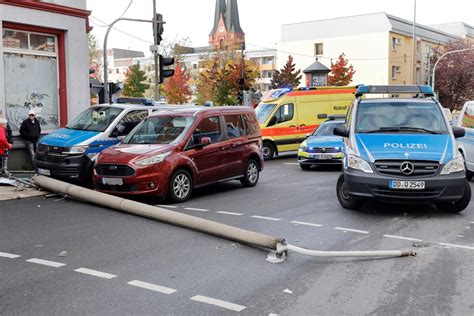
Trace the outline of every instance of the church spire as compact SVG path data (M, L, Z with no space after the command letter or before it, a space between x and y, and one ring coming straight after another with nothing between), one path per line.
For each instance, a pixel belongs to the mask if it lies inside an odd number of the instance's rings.
M229 32L240 33L244 34L244 33L240 26L239 15L238 7L237 4L237 0L228 0L226 11L226 26Z
M245 41L245 35L240 25L237 0L216 0L214 23L213 27L209 35L209 42L210 46L215 47L223 48L229 45L238 46Z
M216 0L215 13L214 21L214 25L211 31L210 36L213 36L217 31L219 26L219 22L221 18L224 20L225 20L226 8L226 0Z

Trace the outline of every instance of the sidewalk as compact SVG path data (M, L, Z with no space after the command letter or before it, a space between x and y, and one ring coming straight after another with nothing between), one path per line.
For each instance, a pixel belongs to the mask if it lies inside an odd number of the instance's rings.
M0 201L10 200L17 199L21 199L36 196L40 196L44 195L48 193L47 191L40 191L40 190L28 187L21 183L7 178L0 177Z

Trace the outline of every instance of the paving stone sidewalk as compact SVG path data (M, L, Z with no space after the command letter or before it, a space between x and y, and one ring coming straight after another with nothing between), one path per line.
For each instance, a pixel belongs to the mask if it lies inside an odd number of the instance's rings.
M47 191L40 190L26 186L21 183L4 178L0 178L0 201L1 201L26 198L35 196L39 196L44 195L48 193Z

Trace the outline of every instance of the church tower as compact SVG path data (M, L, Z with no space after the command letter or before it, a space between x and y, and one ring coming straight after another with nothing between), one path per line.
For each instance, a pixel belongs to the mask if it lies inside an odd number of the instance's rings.
M240 25L237 0L216 0L214 23L213 29L209 35L209 45L214 48L223 48L229 45L233 45L236 47L240 47L245 41L245 34Z

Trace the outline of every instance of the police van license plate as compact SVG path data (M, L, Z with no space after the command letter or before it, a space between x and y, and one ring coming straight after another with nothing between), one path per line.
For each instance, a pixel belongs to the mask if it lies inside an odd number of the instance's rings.
M102 178L102 183L105 185L123 185L123 181L122 178Z
M425 188L425 181L406 181L390 180L389 183L389 188L394 189L400 189L417 190L421 190Z
M332 159L332 154L314 154L313 157L315 159L321 160L325 160Z
M50 170L38 168L37 171L38 174L47 176L51 176L51 172Z

